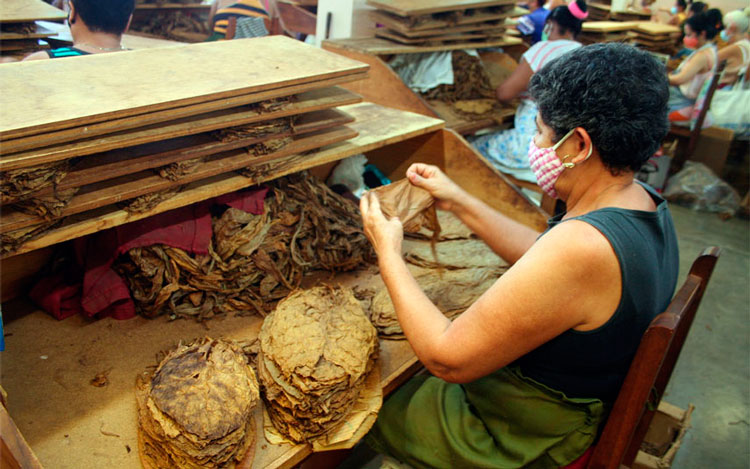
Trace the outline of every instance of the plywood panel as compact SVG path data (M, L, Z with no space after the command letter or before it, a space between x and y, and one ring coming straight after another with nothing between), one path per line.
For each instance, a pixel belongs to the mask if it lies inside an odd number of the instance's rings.
M367 4L379 9L382 9L403 16L410 16L421 15L439 12L490 7L500 5L514 4L515 0L367 0Z
M328 44L332 47L343 48L374 55L382 55L403 54L455 50L471 48L500 47L510 46L522 44L523 41L519 38L504 36L495 40L491 40L480 42L466 42L436 45L411 45L401 44L381 38L351 38L325 41L324 44Z
M140 127L152 124L176 120L182 118L235 107L262 101L328 87L351 81L361 80L368 76L365 72L353 75L321 80L311 83L288 86L266 91L217 100L129 117L109 120L104 122L35 135L2 141L0 145L0 155L20 152L26 150L77 140L83 136L87 138ZM0 165L3 163L0 157Z
M241 169L251 164L260 164L294 154L304 153L328 145L355 137L356 132L346 127L338 127L300 136L277 152L257 157L252 156L244 149L213 155L206 158L194 172L182 176L176 181L163 178L152 171L147 170L91 184L81 189L61 212L60 216L44 218L30 215L11 209L5 209L0 217L0 232L4 233L32 226L56 219L85 212L108 205L123 202L144 195L166 190L221 174Z
M447 27L460 26L464 25L468 26L473 24L503 20L511 16L518 16L518 12L509 5L510 11L503 13L486 12L480 11L470 15L463 15L456 19L449 20L437 18L422 19L414 25L409 18L402 17L381 10L377 10L369 12L370 16L376 23L380 23L405 35L409 35L421 31ZM520 10L521 14L526 10Z
M612 32L627 31L633 29L637 23L629 22L601 21L586 21L582 23L582 30L584 33L588 32L607 33Z
M55 244L160 213L254 185L258 183L303 170L334 162L352 155L366 152L441 129L445 125L441 120L415 114L382 107L371 103L364 103L341 107L341 110L357 119L349 127L358 132L358 136L341 143L330 145L316 152L305 155L295 155L275 160L273 164L252 162L247 165L256 168L259 176L253 179L238 175L223 175L190 184L179 193L149 211L134 214L112 207L97 210L84 216L75 215L66 219L62 226L24 244L16 253L3 256L8 257Z
M41 0L2 0L0 3L0 23L21 22L32 22L36 20L61 20L67 18L67 14L63 11L53 7Z
M7 32L0 32L0 41L12 40L17 39L22 39L43 38L53 36L57 33L54 31L39 25L37 25L35 31L31 33L27 34L23 34Z
M376 30L376 36L389 39L407 45L417 45L424 44L428 45L437 42L447 43L454 42L460 42L466 44L471 44L470 40L479 42L490 41L497 37L503 37L505 30L501 28L490 31L479 31L474 33L452 34L447 31L442 35L428 37L410 38L401 35L395 32L383 28Z
M203 102L364 71L368 66L282 36L258 38L185 45L177 47L144 49L113 54L95 54L60 60L22 62L6 64L0 68L0 81L3 85L3 92L0 96L0 138L12 138Z
M297 100L276 111L263 112L247 107L240 107L203 115L195 116L162 124L156 124L136 129L78 141L62 145L12 154L0 158L0 170L4 171L37 165L79 156L89 155L115 149L223 128L230 126L246 124L256 122L359 102L362 98L346 90L335 87L316 90L300 94Z
M156 168L172 163L211 155L246 147L274 138L280 138L309 133L351 123L355 119L344 112L334 109L328 109L301 115L296 119L292 130L259 137L243 138L225 142L216 139L208 133L156 142L109 152L89 158L77 163L74 169L60 182L55 186L37 191L30 195L34 197L50 195L57 191L78 187L149 169ZM7 205L19 199L3 198L2 203Z

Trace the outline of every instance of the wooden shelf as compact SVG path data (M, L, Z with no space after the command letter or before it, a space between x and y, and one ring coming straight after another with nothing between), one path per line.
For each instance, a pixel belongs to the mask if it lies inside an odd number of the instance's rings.
M211 4L196 3L192 4L170 3L163 3L161 4L156 3L152 4L135 4L135 10L203 10L207 11L211 9Z
M32 22L38 20L61 21L67 18L67 13L48 4L40 0L2 0L0 3L0 23L19 23Z
M314 153L302 155L296 154L272 160L248 160L248 166L258 171L260 177L253 179L232 173L222 174L189 184L179 193L146 212L132 214L115 206L109 206L68 217L60 227L25 243L18 251L4 257L10 257L141 219L170 210L248 187L286 175L329 163L357 154L362 153L439 129L444 126L443 121L416 114L386 108L370 103L356 104L339 108L357 120L348 126L359 134L353 139L327 146Z
M400 44L385 39L377 38L354 38L327 40L323 42L323 48L330 50L347 50L379 56L398 54L406 54L441 51L469 49L493 47L503 47L519 45L523 42L520 38L504 36L495 40L491 40L478 42L466 42L429 46L420 46Z

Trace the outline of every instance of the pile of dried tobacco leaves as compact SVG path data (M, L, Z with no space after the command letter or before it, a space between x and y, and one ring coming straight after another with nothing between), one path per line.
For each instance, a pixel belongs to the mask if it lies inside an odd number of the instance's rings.
M269 415L274 426L281 434L296 442L308 441L329 431L345 418L360 394L367 375L374 365L377 355L377 334L351 289L339 287L321 286L306 290L297 291L279 303L277 308L265 319L260 334L260 352L258 358L258 374Z
M229 342L205 338L188 345L182 345L167 355L153 374L146 372L138 378L136 389L141 457L151 468L233 468L245 455L255 441L256 433L254 411L259 401L259 389L257 379L242 350Z
M359 211L353 203L333 192L323 183L303 172L270 182L271 190L265 201L265 214L255 215L231 208L213 219L213 236L208 255L193 256L183 250L162 245L133 249L119 258L114 267L127 281L139 313L149 318L167 312L174 317L192 317L199 320L229 312L266 314L277 300L285 297L300 284L303 275L314 270L348 271L374 260L373 249L363 233Z

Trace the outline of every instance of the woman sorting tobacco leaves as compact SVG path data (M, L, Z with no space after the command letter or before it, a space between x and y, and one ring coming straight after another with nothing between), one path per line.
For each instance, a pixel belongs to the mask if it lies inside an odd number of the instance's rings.
M454 213L512 267L463 314L451 322L431 303L410 274L401 255L402 225L398 218L384 218L376 195L367 193L360 202L365 230L378 255L380 270L407 340L432 375L413 378L386 401L367 440L375 448L415 467L561 467L577 459L592 444L623 381L640 340L651 319L667 307L676 285L678 262L677 240L667 204L659 195L634 179L634 172L655 153L667 131L668 82L662 66L648 54L625 44L599 44L577 49L545 66L531 79L529 90L538 105L537 132L529 146L529 160L543 190L567 203L567 211L550 219L549 228L542 234L509 219L461 189L433 165L414 164L406 171L409 182L430 192L439 208Z

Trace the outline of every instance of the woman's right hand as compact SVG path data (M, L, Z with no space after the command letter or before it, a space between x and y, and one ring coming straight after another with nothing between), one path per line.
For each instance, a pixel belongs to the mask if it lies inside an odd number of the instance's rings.
M429 192L436 201L436 208L443 210L452 211L456 209L459 204L464 191L449 178L436 166L422 163L413 163L405 173L410 183Z

